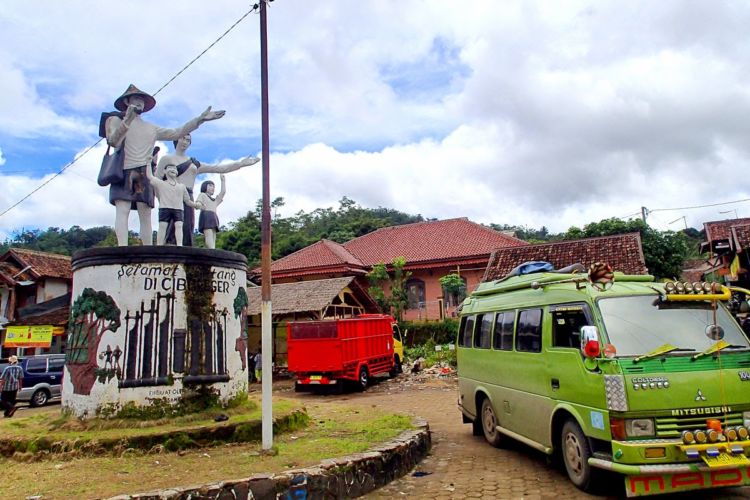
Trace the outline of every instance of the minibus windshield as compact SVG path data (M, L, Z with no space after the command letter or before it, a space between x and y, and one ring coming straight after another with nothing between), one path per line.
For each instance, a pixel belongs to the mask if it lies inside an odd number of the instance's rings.
M677 348L672 355L692 354L706 350L716 343L719 338L715 332L723 330L723 339L732 350L750 348L747 338L722 304L714 311L709 302L660 303L655 295L602 298L598 302L609 343L614 345L618 357L645 355L667 344ZM720 329L713 326L715 323Z

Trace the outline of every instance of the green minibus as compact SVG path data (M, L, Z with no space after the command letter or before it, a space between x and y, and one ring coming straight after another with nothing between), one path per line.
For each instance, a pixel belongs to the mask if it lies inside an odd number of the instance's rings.
M514 439L561 460L572 483L589 492L614 472L623 476L626 495L635 496L750 484L750 343L722 301L730 298L729 288L713 283L656 283L652 276L614 274L614 279L594 281L585 273L538 272L482 283L462 304L457 342L459 405L465 423L472 423L474 434L483 436L492 446L500 446L508 439Z

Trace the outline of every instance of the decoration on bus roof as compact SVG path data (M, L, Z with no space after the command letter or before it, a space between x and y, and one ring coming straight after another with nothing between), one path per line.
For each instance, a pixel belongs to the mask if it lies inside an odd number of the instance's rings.
M664 287L666 295L665 300L670 301L688 301L711 300L728 300L732 297L730 289L716 282L665 282Z
M610 288L614 282L614 273L612 268L609 264L602 262L594 262L589 269L589 279L594 287L600 290L605 290Z

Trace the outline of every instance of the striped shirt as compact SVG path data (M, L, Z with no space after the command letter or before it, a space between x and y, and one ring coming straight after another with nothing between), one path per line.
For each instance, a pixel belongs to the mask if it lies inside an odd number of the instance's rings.
M23 377L23 369L18 365L10 365L5 368L0 376L0 381L3 381L2 391L16 391L20 389L20 382Z

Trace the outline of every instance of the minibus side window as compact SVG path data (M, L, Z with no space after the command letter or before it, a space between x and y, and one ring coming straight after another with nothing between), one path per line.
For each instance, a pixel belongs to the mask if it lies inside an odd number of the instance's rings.
M580 338L580 331L582 326L591 324L586 314L587 310L586 305L577 305L573 306L566 306L552 309L551 312L553 325L552 328L552 346L580 349L581 345Z
M497 314L495 319L494 340L494 349L512 351L513 341L513 331L515 316L515 311L505 311Z
M516 350L524 352L541 352L541 342L542 324L541 326L542 313L541 309L528 310L520 311L517 328L516 343Z
M472 343L472 335L474 326L475 318L474 316L466 316L461 319L461 325L459 341L459 347L471 347Z
M474 348L490 349L491 341L493 318L493 314L489 313L477 315L478 330L474 338Z

